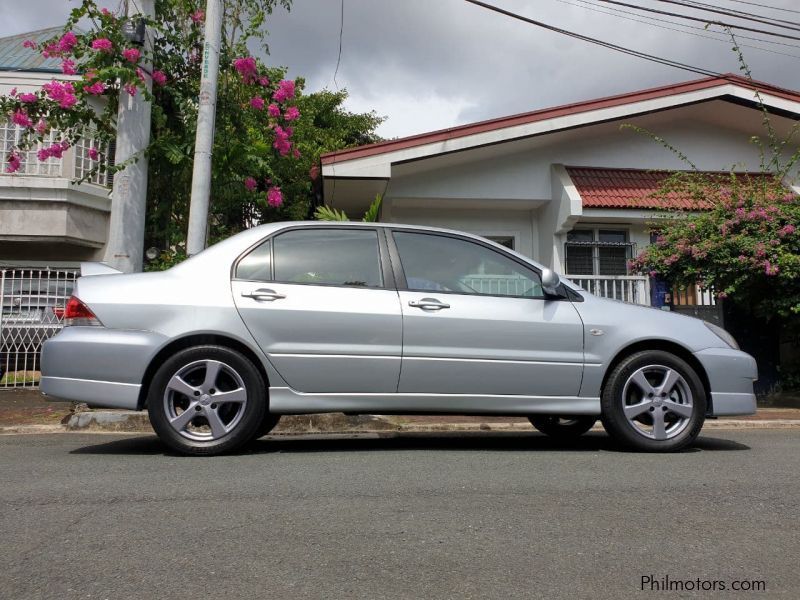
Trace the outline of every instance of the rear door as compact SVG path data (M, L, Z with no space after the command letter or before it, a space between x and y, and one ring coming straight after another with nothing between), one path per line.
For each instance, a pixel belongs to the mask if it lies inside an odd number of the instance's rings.
M289 228L264 241L239 260L235 267L232 287L236 306L247 327L280 374L294 390L305 392L350 392L379 393L396 392L400 370L402 334L402 316L386 253L385 239L377 228L357 227L316 227Z
M583 370L583 324L575 308L570 301L545 298L537 271L492 246L453 235L399 230L392 231L395 255L402 267L397 277L404 324L403 364L398 392L406 393L554 396L578 396Z

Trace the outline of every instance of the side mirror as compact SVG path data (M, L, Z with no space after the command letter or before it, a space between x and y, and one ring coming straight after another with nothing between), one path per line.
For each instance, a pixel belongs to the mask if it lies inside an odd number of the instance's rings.
M556 289L560 283L560 279L557 273L550 269L546 268L541 271L541 281L544 291L549 295L558 295Z

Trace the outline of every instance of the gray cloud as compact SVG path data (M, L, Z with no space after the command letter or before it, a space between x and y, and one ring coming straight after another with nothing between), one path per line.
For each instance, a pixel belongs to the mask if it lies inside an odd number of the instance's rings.
M623 55L512 20L458 0L344 0L345 15L341 62L336 80L339 88L346 87L352 96L349 105L354 110L373 110L390 118L380 131L386 136L402 135L695 78L700 76ZM561 27L643 51L720 72L738 72L737 60L729 42L720 42L635 22L589 9L611 12L609 5L567 0L494 0L500 6ZM290 76L305 76L308 90L332 87L339 45L340 0L295 0L291 13L278 8L268 21L271 63L289 67ZM739 42L797 55L792 57L743 48L755 78L789 88L800 89L800 41L782 40L755 34L747 34L797 46L793 47L743 40ZM6 35L61 23L73 3L60 0L28 0L2 19ZM790 19L800 16L749 6L752 12ZM775 6L798 8L795 0L768 0ZM720 0L717 4L733 9L748 10L747 6ZM665 4L647 0L642 5L664 8ZM692 34L724 36L724 34L690 30ZM676 13L701 14L673 6ZM661 27L682 27L660 22Z

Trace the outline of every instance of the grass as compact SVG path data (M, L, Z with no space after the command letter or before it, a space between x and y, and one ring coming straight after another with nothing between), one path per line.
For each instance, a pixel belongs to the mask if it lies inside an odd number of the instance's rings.
M8 371L0 380L0 386L5 385L17 385L31 383L38 383L40 379L40 371Z

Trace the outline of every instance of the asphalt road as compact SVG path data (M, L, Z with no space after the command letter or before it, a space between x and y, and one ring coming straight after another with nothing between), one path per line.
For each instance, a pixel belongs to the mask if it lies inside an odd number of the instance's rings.
M644 455L617 451L603 434L592 434L572 444L560 445L538 435L496 434L261 440L244 454L208 459L165 455L156 438L146 435L52 435L0 436L0 598L225 598L617 598L672 597L800 598L800 476L800 431L711 431L688 451L673 455ZM729 590L734 581L764 580L767 591L693 595L640 590L643 575L656 579L723 581Z

